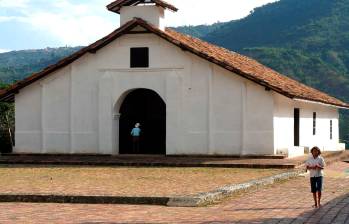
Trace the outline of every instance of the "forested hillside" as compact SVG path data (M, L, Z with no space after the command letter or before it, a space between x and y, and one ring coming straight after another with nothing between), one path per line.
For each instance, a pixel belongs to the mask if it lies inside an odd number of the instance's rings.
M214 23L216 24L208 25L190 26L175 27L176 30L182 33L184 33L200 38L205 38L207 34L212 33L213 33L219 28L228 23Z
M12 83L17 80L20 80L35 72L39 71L51 64L55 63L62 58L68 56L82 47L76 47L72 48L68 47L63 47L61 48L49 48L38 50L32 50L14 51L0 54L0 82L7 83Z

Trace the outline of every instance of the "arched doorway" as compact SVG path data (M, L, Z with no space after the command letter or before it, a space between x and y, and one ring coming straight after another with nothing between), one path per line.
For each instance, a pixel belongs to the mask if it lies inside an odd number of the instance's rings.
M120 108L119 135L119 154L166 154L166 104L156 92L146 89L136 89L128 94L124 100ZM132 138L130 134L132 129L136 123L140 123L142 132L141 132L139 153L133 150L133 145Z

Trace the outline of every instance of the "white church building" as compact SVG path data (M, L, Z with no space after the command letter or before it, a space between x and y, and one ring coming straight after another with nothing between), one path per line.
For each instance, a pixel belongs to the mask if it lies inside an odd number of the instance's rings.
M120 28L89 46L0 92L0 101L5 102L15 102L15 153L64 154L134 154L130 132L136 122L141 124L140 154L185 155L267 155L286 154L291 157L304 154L305 149L316 146L328 151L344 150L344 144L339 143L339 108L349 108L348 104L317 90L300 83L264 66L252 59L170 29L166 28L165 10L178 11L175 6L160 0L117 0L107 6L110 11L120 14Z

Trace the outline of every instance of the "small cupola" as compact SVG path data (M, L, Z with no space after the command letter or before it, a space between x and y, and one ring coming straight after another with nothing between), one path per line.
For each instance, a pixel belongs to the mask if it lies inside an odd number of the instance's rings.
M108 5L107 8L110 11L120 14L120 25L123 25L134 18L140 18L150 23L160 29L164 30L166 25L165 22L165 10L170 10L175 12L179 10L174 6L164 1L160 0L116 0Z

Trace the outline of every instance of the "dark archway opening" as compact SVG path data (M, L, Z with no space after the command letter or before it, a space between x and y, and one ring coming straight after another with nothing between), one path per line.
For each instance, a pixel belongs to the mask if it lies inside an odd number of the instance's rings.
M121 116L119 126L119 148L120 154L153 154L166 155L166 104L156 92L146 89L137 89L128 94L121 105L120 112ZM133 149L133 145L131 131L136 123L141 123L141 131L139 151L137 153Z

